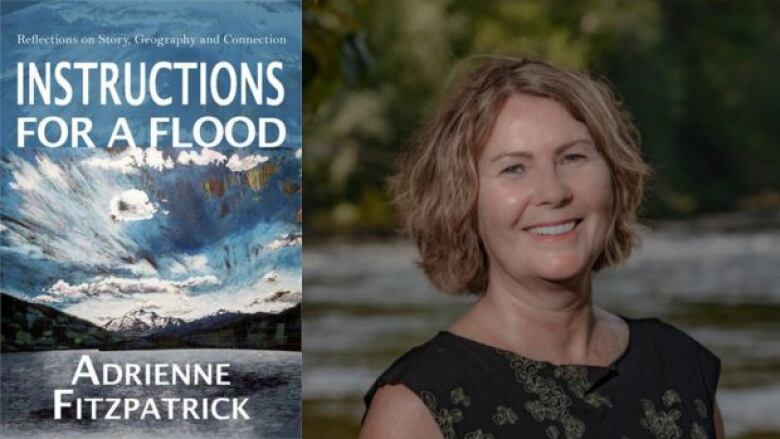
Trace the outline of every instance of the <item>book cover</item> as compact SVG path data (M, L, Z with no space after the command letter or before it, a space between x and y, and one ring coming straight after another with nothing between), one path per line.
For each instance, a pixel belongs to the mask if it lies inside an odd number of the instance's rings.
M0 282L2 325L0 344L0 424L3 438L132 437L247 437L288 438L301 436L301 4L297 1L270 0L228 1L55 1L2 1L0 177Z

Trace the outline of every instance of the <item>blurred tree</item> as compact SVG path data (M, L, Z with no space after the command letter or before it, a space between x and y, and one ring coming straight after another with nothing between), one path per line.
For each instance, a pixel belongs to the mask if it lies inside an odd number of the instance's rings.
M418 0L333 0L305 2L304 22L304 96L305 102L304 219L307 233L391 233L395 220L385 192L384 180L392 171L395 156L423 121L446 84L472 55L499 53L539 57L567 67L585 69L614 83L643 133L645 153L658 171L647 212L655 218L755 207L780 208L780 126L774 120L780 112L780 37L780 4L769 0L737 2L722 0L581 0L515 1Z

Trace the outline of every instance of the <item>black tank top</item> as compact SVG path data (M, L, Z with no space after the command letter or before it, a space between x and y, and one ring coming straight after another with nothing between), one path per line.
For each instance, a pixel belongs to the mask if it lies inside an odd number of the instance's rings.
M629 343L623 354L607 367L584 365L559 365L531 359L444 331L400 357L378 378L364 398L367 410L377 389L386 384L403 384L417 395L427 407L446 439L548 438L552 439L605 438L625 438L636 439L715 438L713 412L721 359L684 332L656 318L634 319L623 317L629 324Z

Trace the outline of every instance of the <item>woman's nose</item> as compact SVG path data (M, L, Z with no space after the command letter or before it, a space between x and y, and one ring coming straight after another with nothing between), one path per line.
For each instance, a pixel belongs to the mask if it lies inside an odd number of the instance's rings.
M559 207L567 205L572 199L573 194L569 182L565 180L557 171L557 169L551 169L547 170L539 170L535 183L534 194L534 204L541 206L546 205L554 207Z

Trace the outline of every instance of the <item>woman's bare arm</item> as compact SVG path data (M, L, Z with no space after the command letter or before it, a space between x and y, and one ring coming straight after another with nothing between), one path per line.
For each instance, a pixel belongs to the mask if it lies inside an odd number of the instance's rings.
M443 439L443 436L429 411L420 398L404 385L385 385L378 390L373 398L358 439L407 439L422 438Z
M717 402L715 404L714 415L716 435L716 439L725 439L724 425Z

